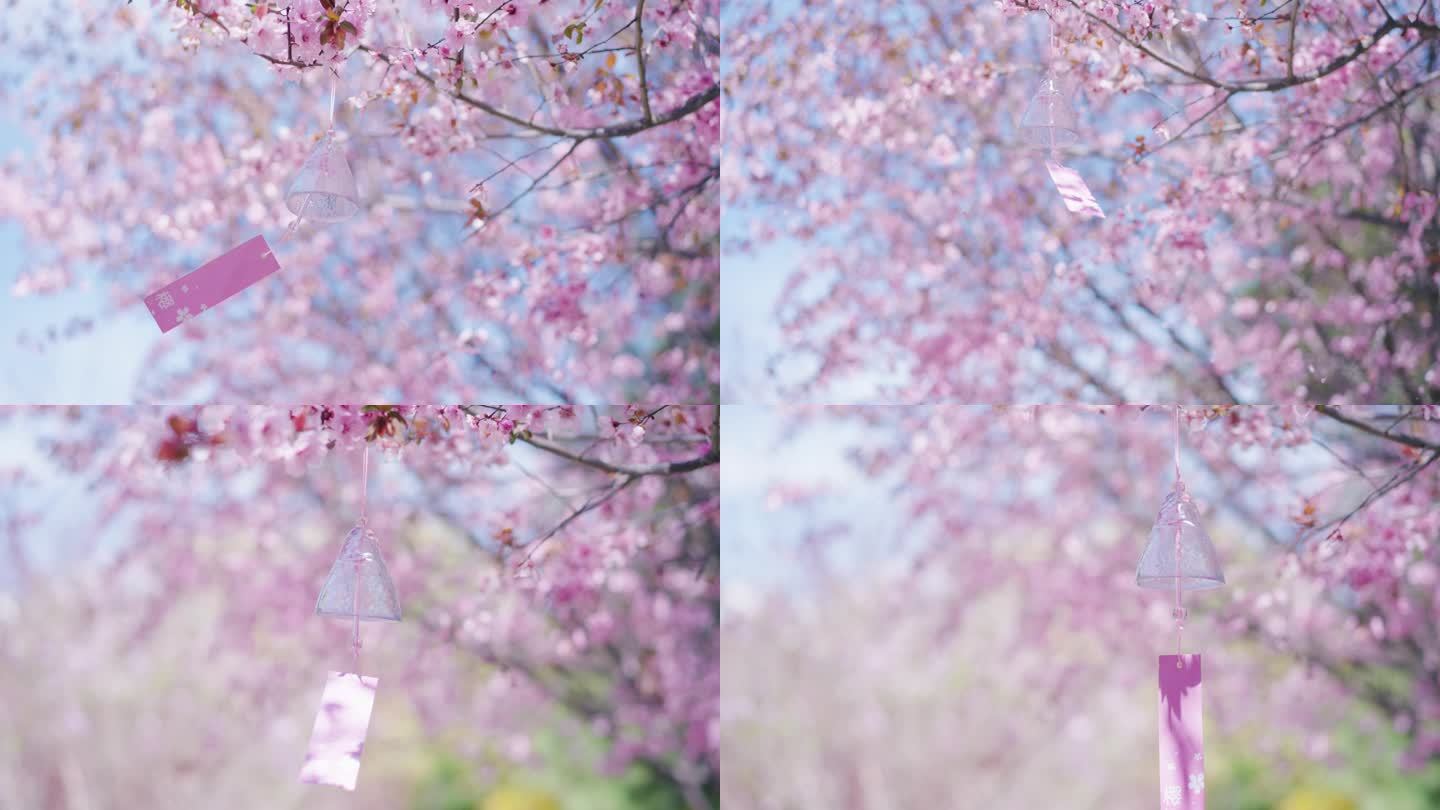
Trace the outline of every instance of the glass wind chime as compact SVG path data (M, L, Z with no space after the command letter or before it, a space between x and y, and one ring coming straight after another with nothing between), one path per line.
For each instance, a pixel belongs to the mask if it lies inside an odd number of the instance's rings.
M332 74L329 111L329 126L307 158L285 194L285 205L296 217L279 241L294 233L304 219L326 224L341 222L354 216L359 210L358 189L343 148L338 141L334 120L338 75Z
M1046 167L1068 211L1090 217L1105 218L1104 212L1078 172L1060 163L1059 150L1077 144L1079 140L1078 114L1052 66L1056 39L1052 18L1047 14L1047 38L1044 75L1039 88L1027 106L1020 123L1020 130L1027 145L1046 154Z
M395 586L382 557L378 541L368 522L368 444L362 457L362 478L360 519L348 533L316 601L316 614L352 622L353 672L329 672L300 777L302 783L330 785L354 791L365 741L378 685L378 677L361 675L360 656L361 646L360 621L401 621L401 611Z
M162 332L167 332L214 307L280 269L278 259L263 235L257 235L146 296L144 302ZM309 155L287 191L285 198L286 206L296 217L277 241L282 242L296 231L303 219L330 224L355 216L360 207L355 180L336 135L334 118L338 75L332 72L328 129Z
M1176 632L1176 654L1158 656L1159 699L1159 750L1161 805L1165 810L1205 810L1201 674L1201 655L1183 653L1183 631L1187 614L1183 599L1184 592L1218 588L1226 584L1214 545L1199 521L1197 508L1187 490L1180 473L1180 434L1181 410L1177 405L1174 424L1175 485L1163 501L1137 569L1136 580L1140 587L1174 592L1175 603L1172 611Z

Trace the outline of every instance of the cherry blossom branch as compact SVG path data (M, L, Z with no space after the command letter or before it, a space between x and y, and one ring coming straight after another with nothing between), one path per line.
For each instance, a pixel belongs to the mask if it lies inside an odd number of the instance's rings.
M1074 0L1066 1L1091 20L1104 26L1123 42L1174 71L1196 82L1236 93L1271 92L1315 81L1343 68L1373 48L1382 38L1395 31L1416 30L1432 37L1440 34L1440 26L1415 19L1405 20L1389 19L1368 36L1358 40L1353 47L1316 69L1307 73L1273 77L1237 82L1222 81L1185 67L1157 53L1144 44L1134 39L1107 20L1091 12Z
M378 197L377 204L400 210L416 210L450 214L469 215L475 213L471 200L445 197L431 194L424 194L414 197L399 193L386 193ZM619 169L579 174L554 183L536 187L536 192L546 192L562 189L581 182L587 182L629 172ZM706 183L718 178L717 170L710 166L712 170L708 180L696 183L671 195L657 200L655 204L639 210L650 211L657 205L678 199L683 195L687 195L684 202L688 203L699 189ZM634 166L630 169L671 168L677 166L690 166L701 167L707 165L690 161L677 161L666 163ZM533 152L513 161L505 168L513 168L531 178L536 177L517 162L534 154ZM480 185L504 171L500 169L475 185ZM603 227L614 224L619 220L609 220L599 225ZM550 148L563 141L553 141L540 149ZM497 152L497 157L508 160L505 156Z
M1360 420L1344 415L1335 406L1321 404L1315 407L1318 412L1336 421L1368 434L1417 449L1440 452L1440 444L1430 442L1420 438L1404 434L1398 434L1378 428Z
M507 170L512 167L534 178L518 164L522 161L554 146L561 142L557 140L543 144L515 158L511 159L500 153L492 150L487 150L506 161L501 167L474 184L473 189L477 189Z
M1340 661L1328 655L1313 644L1303 648L1295 646L1286 639L1274 635L1265 630L1261 623L1252 618L1246 618L1241 625L1241 633L1268 646L1289 652L1303 662L1317 666L1339 684L1356 692L1365 700L1392 718L1399 717L1413 713L1413 709L1404 702L1389 694L1373 681L1362 677L1366 665Z
M1109 383L1101 379L1088 369L1081 365L1069 348L1057 342L1050 345L1046 353L1051 359L1073 372L1098 391L1109 401L1116 402L1124 402L1130 399Z
M1440 77L1440 71L1434 71L1419 79L1413 84L1397 93L1391 98L1363 115L1342 124L1333 125L1323 134L1299 150L1303 153L1309 152L1323 143L1367 122L1391 109L1398 104L1408 100L1419 90Z
M592 497L543 535L528 543L526 554L516 567L520 569L530 562L536 551L548 541L580 517L604 504L637 481L640 477L632 475L617 479L608 487L599 494Z
M1222 393L1232 402L1238 403L1240 400L1230 388L1224 377L1214 366L1207 353L1185 341L1172 324L1166 323L1154 309L1140 301L1136 305L1160 324L1174 345L1193 357L1204 369ZM1124 313L1119 304L1102 292L1092 279L1087 278L1084 283L1086 287L1112 314L1123 328L1138 339L1144 340L1138 329Z
M1316 527L1297 538L1293 548L1297 548L1307 540L1323 533L1328 537L1338 536L1340 531L1348 521L1392 492L1412 480L1423 471L1440 459L1440 450L1432 451L1428 458L1415 461L1395 473L1388 479L1365 496L1361 502L1343 516Z
M643 19L645 0L639 0L635 16L636 32L636 42L635 49L638 62L638 75L644 122L653 122L654 118L651 110L646 73L646 60L644 48Z
M537 438L524 432L515 432L515 440L570 461L608 473L636 478L687 473L719 463L718 419L712 426L709 449L700 456L685 460L638 466L622 465L590 457L570 450L550 441ZM462 411L471 416L482 419L495 419L504 414L504 409L498 406L476 405L461 406ZM655 409L646 416L646 421L670 406L666 405Z
M541 182L545 179L571 156L586 139L578 138L573 141L563 155L540 174L534 177L526 188L519 193L493 214L483 217L485 222L497 219L508 211L537 188Z
M1296 33L1298 21L1300 17L1301 6L1297 5L1296 9L1290 16L1290 22L1288 38L1288 53L1286 63L1286 75L1290 78L1294 78L1294 64L1295 52L1297 41Z
M585 225L587 229L605 228L617 225L633 217L647 213L658 213L659 207L669 202L680 201L680 205L667 222L659 227L660 237L656 247L666 252L674 252L678 255L688 255L671 247L669 237L669 232L689 205L710 182L719 179L719 168L713 165L709 171L697 181L668 195L657 192L650 202L604 221ZM540 189L547 190L559 187L563 184Z
M517 440L541 450L592 468L613 474L637 478L649 476L661 476L687 473L719 463L719 453L718 442L712 440L711 446L703 455L685 460L640 466L621 465L581 455L551 442L522 434L517 434Z
M543 125L522 118L458 90L446 89L431 75L417 68L411 72L434 88L468 105L515 125L544 134L583 140L598 138L620 138L636 134L683 119L717 99L719 95L719 84L709 86L707 90L694 94L682 104L657 118L636 120L587 129L568 129ZM391 57L362 44L359 49L374 56L387 64L393 64Z
M464 353L473 363L489 372L493 380L499 382L522 399L533 399L533 388L520 383L512 371L503 370L497 363L477 352L465 351ZM440 290L439 282L432 279L429 274L419 273L412 278L423 301L434 301ZM437 304L431 308L443 325L447 327L452 338L461 335L462 331L452 310L443 305ZM540 379L532 383L549 393L562 403L570 403L570 394L550 380ZM347 320L340 312L330 312L332 319L338 323Z
M1194 128L1203 122L1222 107L1228 107L1230 100L1236 95L1235 91L1229 91L1216 103L1199 116L1186 124L1182 130L1163 144L1151 150L1147 154L1152 155L1160 151L1174 142L1184 139Z

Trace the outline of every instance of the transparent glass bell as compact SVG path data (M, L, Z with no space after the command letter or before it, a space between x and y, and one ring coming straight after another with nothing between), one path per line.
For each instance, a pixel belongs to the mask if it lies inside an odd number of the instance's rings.
M355 617L367 621L401 621L401 611L395 586L381 555L376 537L363 521L354 527L346 537L339 555L332 567L317 600L316 613L323 616L351 619Z
M1136 580L1140 587L1174 591L1178 572L1181 590L1189 591L1210 589L1223 586L1225 581L1216 550L1210 538L1198 521L1198 509L1181 482L1177 482L1176 487L1163 502L1138 566Z
M1042 80L1039 90L1028 104L1020 123L1020 129L1025 142L1031 147L1049 150L1071 146L1079 141L1078 117L1073 105L1053 73L1047 73Z
M337 141L335 133L332 129L325 134L309 155L287 192L285 200L288 209L301 219L326 223L338 222L354 216L359 211L358 190L343 148Z

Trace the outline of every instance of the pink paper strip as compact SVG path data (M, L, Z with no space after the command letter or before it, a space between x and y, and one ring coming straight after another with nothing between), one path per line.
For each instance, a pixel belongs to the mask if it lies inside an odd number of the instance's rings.
M278 261L261 234L247 241L147 296L144 300L163 334L236 294L279 269Z
M1078 213L1105 219L1105 214L1083 179L1075 170L1048 160L1046 165L1052 180L1060 193L1067 209L1073 213Z
M378 685L378 678L351 673L330 672L313 728L306 759L299 776L301 783L337 786L352 792L355 788L362 754Z
M1162 810L1205 810L1205 786L1203 745L1201 670L1201 655L1163 655L1159 657L1159 751L1161 804Z

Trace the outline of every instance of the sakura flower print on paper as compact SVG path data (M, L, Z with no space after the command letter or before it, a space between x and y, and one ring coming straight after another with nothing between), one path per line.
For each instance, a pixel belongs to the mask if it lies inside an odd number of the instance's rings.
M314 724L307 754L300 775L301 783L336 786L352 792L357 784L360 763L379 678L331 671L329 675Z
M239 293L279 270L280 266L263 236L255 236L147 296L145 302L162 333L168 332L199 314Z
M1165 810L1205 810L1201 677L1201 655L1164 655L1159 657L1159 748L1161 807Z

